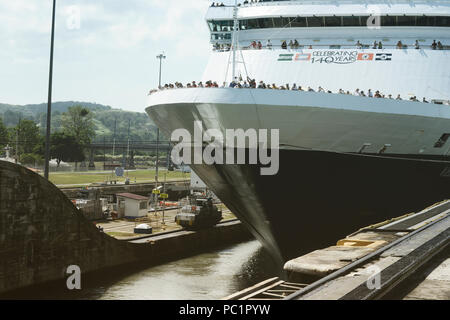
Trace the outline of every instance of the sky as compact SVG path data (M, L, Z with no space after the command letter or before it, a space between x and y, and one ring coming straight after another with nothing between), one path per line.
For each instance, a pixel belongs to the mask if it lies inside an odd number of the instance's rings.
M53 101L83 101L103 104L126 110L144 112L147 91L158 86L159 60L155 57L163 51L167 58L163 62L162 83L179 81L184 82L200 79L210 56L209 32L205 20L205 16L211 1L207 0L57 0L54 62ZM0 0L0 103L23 105L47 102L48 84L52 0Z

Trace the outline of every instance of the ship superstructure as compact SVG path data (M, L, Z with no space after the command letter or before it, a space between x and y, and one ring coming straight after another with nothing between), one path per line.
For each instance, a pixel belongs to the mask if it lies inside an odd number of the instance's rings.
M382 91L395 97L399 94L405 99L415 96L430 101L434 99L448 101L450 84L449 69L444 67L450 56L450 5L448 1L316 1L267 1L239 6L237 13L239 28L237 39L239 51L237 55L237 73L244 77L248 76L279 85L294 83L315 88L321 86L336 93L340 89L352 92L357 89L366 91L370 89ZM211 32L210 41L214 51L202 80L215 80L220 84L232 80L230 49L233 37L233 6L225 7L210 7L206 19ZM432 50L433 41L442 43L442 50ZM253 48L252 42L261 43L263 51ZM280 51L282 42L286 41L287 49ZM290 41L299 43L293 49L289 45ZM378 48L373 49L375 41ZM400 41L401 49L397 49Z

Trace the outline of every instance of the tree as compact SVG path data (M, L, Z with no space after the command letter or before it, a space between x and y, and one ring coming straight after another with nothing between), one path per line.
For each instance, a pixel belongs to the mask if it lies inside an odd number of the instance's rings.
M2 118L0 116L0 148L3 149L8 143L8 131L6 127L3 122ZM4 150L0 150L0 152L2 151Z
M56 132L51 135L51 141L50 154L52 158L56 159L58 168L62 160L63 162L74 162L83 161L85 158L83 151L83 147L75 137L67 134L63 132Z
M62 130L62 126L61 121L62 113L59 111L54 111L52 112L51 121L51 133L55 132L60 131ZM42 112L34 116L34 121L38 124L39 128L40 126L41 134L45 136L46 134L47 113Z
M91 143L92 140L95 136L95 126L93 120L93 114L87 109L82 106L78 105L69 108L67 112L62 115L62 123L63 131L66 135L74 137L80 145L85 146Z
M22 119L17 125L10 133L11 139L12 144L18 143L18 150L19 154L33 154L39 145L41 141L41 136L38 127L34 121L30 120L26 120Z
M43 158L38 154L32 153L30 154L21 154L19 158L19 162L24 165L34 166L37 165L41 165L43 162Z
M8 127L13 126L19 122L20 120L24 118L24 115L20 112L13 111L9 110L6 110L3 114L3 118L4 124Z

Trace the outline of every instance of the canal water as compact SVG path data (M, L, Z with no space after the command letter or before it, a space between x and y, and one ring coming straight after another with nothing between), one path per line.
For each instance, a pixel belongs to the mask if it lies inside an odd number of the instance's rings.
M137 269L122 270L117 274L100 275L96 279L82 282L82 289L78 291L70 291L62 287L60 283L51 286L38 288L15 294L12 298L51 299L121 299L170 300L202 300L219 299L274 276L281 276L280 269L260 243L256 240L234 245L217 250L201 254L156 266L148 267L141 266Z

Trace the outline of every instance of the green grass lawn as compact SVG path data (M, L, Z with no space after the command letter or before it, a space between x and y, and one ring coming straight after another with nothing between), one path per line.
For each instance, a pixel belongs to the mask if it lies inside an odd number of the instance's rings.
M83 184L88 185L92 183L102 183L106 181L115 180L119 183L124 183L127 176L129 177L131 183L138 182L153 182L155 179L155 170L139 170L135 171L125 172L124 177L116 177L111 171L102 173L77 172L65 173L50 173L49 181L57 185L79 185ZM165 172L167 175L167 181L172 180L190 179L190 174L177 171L165 171L159 170L159 181L163 183Z

